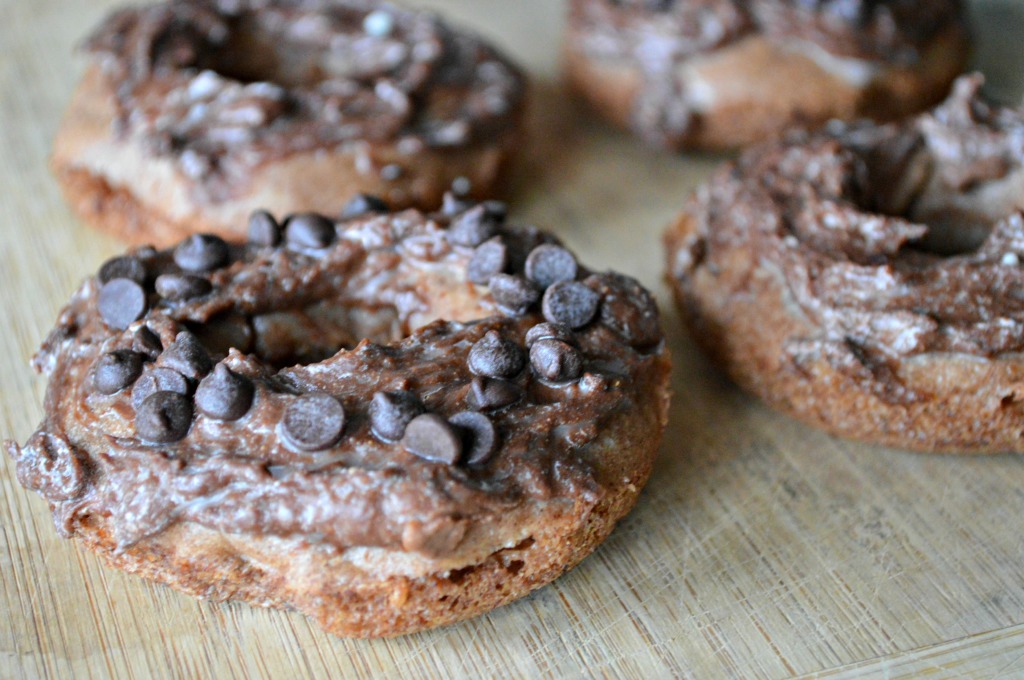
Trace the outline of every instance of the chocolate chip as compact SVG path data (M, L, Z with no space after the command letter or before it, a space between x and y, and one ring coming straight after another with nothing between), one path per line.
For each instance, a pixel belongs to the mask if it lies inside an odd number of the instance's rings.
M150 395L141 403L136 412L135 421L136 434L141 438L156 443L169 443L181 440L187 435L191 425L192 413L192 404L188 397L172 391L159 391Z
M531 365L538 375L547 380L554 382L562 382L576 379L582 371L583 360L579 351L570 345L559 340L548 338L544 338L536 341L531 348L529 353Z
M347 220L373 213L384 213L389 211L389 206L384 200L374 195L359 193L349 200L341 211L340 219Z
M189 274L168 273L158 276L155 282L155 288L158 295L165 299L172 301L180 301L195 298L209 293L212 289L212 285L207 279Z
M446 420L437 414L428 413L417 416L408 423L401 441L403 447L411 453L428 461L444 463L452 465L459 461L462 453L462 444L461 437L449 424Z
M467 199L461 197L455 193L449 191L444 193L442 203L442 213L451 216L465 212L476 205L474 201Z
M164 366L175 370L187 377L196 380L209 373L212 368L213 364L206 350L195 335L188 331L180 331L174 341L160 357L160 363Z
M482 203L487 212L495 219L499 222L504 222L507 217L508 211L507 204L502 201L494 200L487 200Z
M470 350L468 362L469 368L474 374L489 377L505 378L514 376L522 370L525 360L521 348L513 342L502 337L497 331L491 330L486 333L483 338L476 342Z
M600 321L634 347L646 347L658 342L662 337L660 321L657 306L651 294L637 281L631 277L619 274L604 274L588 277L585 283L595 289L602 298L600 309Z
M540 291L524 277L506 274L496 274L490 278L488 285L492 296L502 310L512 316L520 316L526 314L530 308L540 299Z
M507 225L504 229L504 237L508 251L509 262L506 271L515 272L521 272L525 267L525 262L530 253L538 246L547 243L551 243L554 239L548 234L531 225Z
M600 296L590 288L581 283L573 281L563 281L548 288L543 297L542 308L545 319L552 323L562 324L573 329L583 327L592 320L596 313L600 302Z
M121 349L104 354L96 363L93 375L93 383L96 390L102 394L111 395L133 384L142 372L143 362L142 356L134 351Z
M542 322L532 327L527 333L525 337L525 343L528 348L539 340L547 338L555 339L570 344L575 344L575 338L572 330L566 326L559 324L554 324L547 322Z
M194 234L183 241L175 248L173 258L176 264L186 271L199 272L209 271L222 266L228 261L229 251L226 242L218 236L210 234Z
M146 294L143 288L136 282L126 278L115 278L104 284L99 293L98 300L98 309L105 323L112 328L121 330L125 329L134 321L142 317L147 312L147 305Z
M576 259L573 254L566 249L556 245L544 244L533 249L525 261L525 274L528 279L543 289L562 281L571 281L576 278L578 267Z
M516 402L523 396L523 390L516 384L502 379L477 376L473 379L466 399L470 407L479 410L487 410L500 408Z
M449 419L449 423L457 427L462 438L463 450L466 451L465 457L465 463L469 465L481 465L487 462L497 449L498 439L496 430L491 420L484 414L473 411L464 411L454 415Z
M163 348L162 343L159 336L146 325L142 325L136 331L133 337L132 348L135 351L151 359L155 358L162 352Z
M299 213L288 218L285 227L285 238L290 245L304 248L321 249L330 245L336 239L336 232L334 223L324 216L316 213Z
M257 210L251 214L248 226L248 239L249 243L257 246L272 247L279 245L281 238L281 229L275 218L269 212L262 210Z
M188 395L190 388L188 381L182 374L172 369L156 367L145 372L134 384L132 391L132 400L133 406L137 411L145 399L156 392L169 391L184 395Z
M482 285L487 285L491 277L504 271L507 264L507 248L499 235L484 242L475 249L467 267L467 277L471 282Z
M346 419L342 404L331 395L322 393L301 395L287 407L282 422L282 431L286 440L296 448L306 451L317 451L329 448L337 442L344 430Z
M401 439L409 422L414 418L424 412L424 407L414 393L406 391L400 392L378 392L374 394L369 410L372 431L379 438L385 441L397 441Z
M230 370L225 364L221 363L215 367L214 371L200 382L195 395L195 404L200 412L213 419L225 421L234 421L245 415L251 407L254 395L254 387L251 380Z
M145 265L139 258L131 256L119 256L108 260L99 268L98 279L104 284L114 279L121 278L129 279L140 285L144 285L147 277L147 270Z
M484 205L478 205L467 210L452 221L447 232L447 238L450 243L462 246L475 247L498 234L500 222Z
M472 191L472 182L466 176L459 176L453 180L451 187L451 191L455 196L462 197L466 196Z

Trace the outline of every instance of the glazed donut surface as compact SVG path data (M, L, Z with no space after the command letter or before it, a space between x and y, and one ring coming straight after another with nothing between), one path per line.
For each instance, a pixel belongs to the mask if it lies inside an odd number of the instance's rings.
M47 499L61 534L79 538L110 564L200 596L299 609L334 634L359 637L399 634L459 620L513 600L561 574L589 553L631 507L650 471L666 418L668 359L653 299L637 282L623 275L591 273L544 231L506 224L502 203L475 204L448 197L446 213L378 212L380 203L360 197L339 223L311 213L292 215L281 228L267 212L253 215L248 244L227 243L207 234L190 237L170 251L138 248L107 262L71 299L34 362L49 378L44 422L23 448L8 442L21 483Z
M480 198L493 193L519 139L525 80L515 66L483 41L451 28L435 15L370 0L184 0L122 10L111 15L84 44L91 63L73 98L54 145L53 168L73 208L90 222L135 243L169 244L197 231L244 238L239 228L256 208L282 214L303 209L333 213L357 192L380 195L396 207L438 208L444 191L457 179Z
M702 187L667 234L669 279L696 340L739 384L777 408L837 435L923 451L988 452L1024 450L1024 361L1024 298L1020 296L1024 250L1024 114L988 103L979 96L980 76L959 79L950 98L934 111L895 125L833 124L819 134L793 134L787 140L752 149Z

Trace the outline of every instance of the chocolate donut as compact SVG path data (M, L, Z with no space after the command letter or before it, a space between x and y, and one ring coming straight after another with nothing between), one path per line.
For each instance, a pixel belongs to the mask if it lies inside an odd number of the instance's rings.
M954 77L962 71L967 49L963 7L957 0L572 0L564 47L568 80L601 114L657 147L723 149L738 147L771 138L791 125L816 126L832 118L849 119L864 117L887 120L925 109L942 99Z
M68 108L55 142L51 166L72 208L89 223L133 243L170 244L196 231L243 239L247 215L260 208L281 214L307 209L331 214L358 192L382 196L394 207L415 206L433 211L452 182L474 197L486 198L494 191L521 136L524 80L517 68L482 40L452 29L435 15L373 0L179 0L114 12L84 44L92 61Z
M504 205L449 200L447 214L361 212L361 199L340 223L314 213L293 214L280 226L267 212L253 215L250 243L229 243L208 235L193 235L171 250L137 248L107 263L75 293L33 363L49 376L45 420L23 447L7 442L20 482L48 500L61 535L76 537L109 564L201 597L297 609L337 636L392 636L463 619L516 599L563 573L595 548L633 504L649 474L667 416L669 359L653 298L634 279L614 273L591 273L549 233L506 223Z
M1024 451L1024 268L1024 112L988 104L978 96L979 76L958 79L952 96L936 110L898 124L832 124L817 134L800 134L749 151L702 186L666 237L669 273L679 305L698 342L740 384L776 408L840 436L922 451L975 452Z

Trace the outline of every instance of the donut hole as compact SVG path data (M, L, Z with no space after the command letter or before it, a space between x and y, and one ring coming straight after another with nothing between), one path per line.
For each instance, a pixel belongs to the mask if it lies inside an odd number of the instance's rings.
M913 250L943 257L972 254L980 249L997 223L1020 209L1024 202L1024 176L1008 179L955 191L932 175L916 179L904 178L902 183L876 203L869 200L854 201L860 209L889 217L893 217L928 226L925 235L908 244Z
M376 38L366 35L362 28L364 13L339 7L328 13L308 12L295 16L272 12L243 12L233 19L226 40L198 55L195 67L211 70L225 77L242 83L269 82L291 89L314 87L326 81L368 78L396 68L406 60L409 48L401 42L384 37Z
M276 311L248 317L234 314L217 317L204 324L186 324L215 360L224 357L232 348L255 357L265 364L275 369L318 363L331 357L341 350L351 349L364 339L380 344L387 344L402 340L408 335L395 308L386 306L369 308L340 304L336 301L322 301L301 309Z
M351 349L365 339L381 345L396 342L409 335L403 329L397 310L391 307L367 308L340 305L333 301L323 301L297 311L280 311L253 317L254 341L252 352L267 364L278 367L313 364L327 359L344 349Z
M981 247L991 230L991 224L974 222L969 223L964 221L942 216L924 220L917 220L928 224L929 229L926 235L914 244L915 249L929 254L948 257L973 254Z
M1019 170L967 182L957 177L955 169L944 168L942 162L922 147L899 162L880 153L884 164L891 164L889 173L872 167L872 186L883 187L878 204L870 207L884 215L903 218L928 227L927 233L911 245L916 250L945 257L972 254L979 250L999 221L1024 208L1024 171ZM998 167L1002 161L992 157L990 164ZM983 159L974 162L985 164ZM891 168L897 169L894 177Z
M978 185L957 193L941 186L925 192L914 203L907 215L909 219L928 225L928 232L914 247L926 252L942 256L967 255L977 252L985 243L996 224L1024 208L1024 173L1014 173L1004 178Z
M972 254L980 249L999 221L1009 216L1024 206L1024 175L1013 175L1004 179L968 188L961 191L950 191L948 187L934 180L922 191L906 214L909 219L928 226L928 233L915 244L916 248L925 252L945 257Z
M231 313L216 317L205 323L186 323L185 325L197 338L210 355L216 359L226 356L231 349L236 349L241 352L248 353L252 349L254 337L253 328L249 318L244 315Z

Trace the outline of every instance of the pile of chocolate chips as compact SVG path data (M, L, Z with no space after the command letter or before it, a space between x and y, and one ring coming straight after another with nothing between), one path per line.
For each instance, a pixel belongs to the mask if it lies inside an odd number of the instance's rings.
M527 331L524 348L492 329L472 345L466 360L473 379L465 398L470 409L446 418L428 411L415 393L408 391L376 393L367 409L373 435L385 443L399 442L408 452L430 461L474 466L485 464L498 448L499 434L486 412L517 403L525 392L514 380L529 366L539 379L554 384L574 381L583 373L584 361L573 332L599 319L628 340L636 327L651 338L658 334L653 301L631 278L622 287L632 299L577 280L584 274L574 255L538 231L505 225L506 206L494 201L475 204L449 192L440 217L448 222L446 237L454 247L473 249L466 270L470 281L487 286L500 309L509 316L527 315L539 304L544 320ZM182 330L167 349L149 326L140 325L133 336L132 348L111 351L98 358L93 371L93 388L106 396L131 387L137 435L143 440L163 445L187 437L195 410L216 421L235 421L248 414L256 395L253 381L222 363L215 365L196 335ZM157 253L149 248L109 260L100 268L99 314L109 327L123 331L144 316L154 304L176 304L212 293L211 272L232 263L232 250L221 238L210 235L192 235L177 246L172 255L174 266L154 277L147 264ZM324 392L297 396L285 410L280 426L283 439L295 449L312 452L330 448L341 440L347 416L340 400ZM335 221L315 213L292 214L281 224L266 211L256 211L249 220L249 248L287 247L314 256L334 244L338 233ZM388 205L376 196L358 195L346 205L339 218L344 221L388 211Z
M131 349L120 349L105 354L98 359L93 371L93 385L97 392L109 395L131 387L136 429L140 438L157 443L170 443L184 438L190 430L194 406L191 396L195 383L195 407L208 416L220 420L236 420L248 411L254 392L252 382L221 364L214 367L211 358L196 336L184 330L165 349L158 335L144 324L135 330ZM98 278L101 284L97 304L101 318L111 329L124 330L149 312L153 295L172 304L209 294L214 287L205 275L230 263L230 248L217 236L200 234L189 237L176 247L172 256L176 269L155 275L148 264L157 253L151 249L141 249L134 254L110 259L99 269Z
M134 331L132 349L119 349L102 355L95 363L92 376L94 390L102 394L111 395L131 387L137 435L141 438L154 443L170 443L183 439L190 430L194 408L210 418L223 421L237 420L246 414L251 406L255 390L250 379L231 370L223 363L214 365L209 355L194 334L182 330L165 350L159 338L146 324Z
M553 382L566 382L578 378L583 371L583 357L575 345L573 331L589 324L597 316L602 296L577 278L583 273L574 255L556 243L540 241L527 250L522 244L532 239L503 226L506 213L504 204L491 201L472 207L449 193L445 198L445 212L452 216L446 238L454 245L473 249L467 268L467 278L474 283L487 286L499 308L509 316L525 316L539 303L545 321L532 328L526 338L530 366L540 378ZM518 374L525 364L523 352L519 346L493 331L474 345L469 356L469 368L477 376L490 382L474 385L474 398L482 405L510 398L511 390L503 381Z
M241 419L251 408L255 395L254 381L220 363L215 366L199 339L189 331L181 331L165 350L158 335L144 324L134 332L132 349L118 349L102 355L93 366L92 385L96 392L109 396L131 387L137 436L156 445L176 442L188 436L196 409L208 418L227 422ZM158 253L148 248L107 261L99 270L98 310L103 321L114 330L125 330L157 304L186 302L213 292L213 285L206 275L231 262L231 249L225 241L214 235L194 235L184 240L172 252L174 267L155 276L149 264ZM453 464L464 458L467 465L483 465L495 451L498 437L489 418L468 411L441 423L448 437L432 448L422 442L434 440L429 426L438 415L424 421L424 407L413 393L378 393L369 407L373 433L385 442L401 441L413 453L427 459ZM332 448L341 438L347 418L341 402L327 393L298 395L286 408L280 426L283 439L294 448L310 452ZM311 255L328 247L338 238L334 221L322 215L307 212L289 216L281 225L266 211L257 211L249 218L249 247L260 248L285 246ZM387 204L374 196L358 195L345 206L340 219L348 220L389 210ZM406 438L407 425L418 420Z

